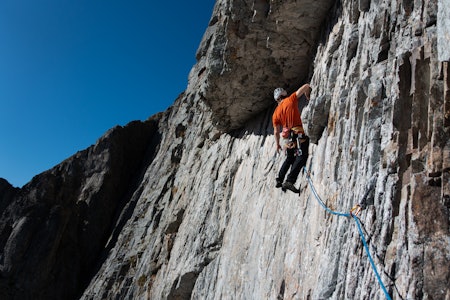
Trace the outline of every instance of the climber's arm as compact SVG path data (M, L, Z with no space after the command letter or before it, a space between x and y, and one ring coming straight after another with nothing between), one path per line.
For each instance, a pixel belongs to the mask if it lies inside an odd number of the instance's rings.
M278 128L278 126L274 126L274 134L276 145L276 149L277 153L281 150L280 141L280 132Z
M309 84L304 84L296 91L296 95L298 99L304 94L306 97L309 102L310 96L311 89Z

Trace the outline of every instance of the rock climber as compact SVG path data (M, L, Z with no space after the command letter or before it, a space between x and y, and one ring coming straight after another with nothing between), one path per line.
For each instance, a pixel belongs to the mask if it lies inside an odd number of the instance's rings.
M282 88L276 88L274 91L274 99L278 104L273 114L272 119L276 144L276 150L278 154L283 147L286 151L286 158L279 171L276 181L276 187L284 190L288 189L295 193L301 192L294 186L302 167L306 165L308 156L309 138L306 136L302 126L301 115L299 108L299 99L303 94L309 102L311 89L309 84L304 84L295 92L288 96L286 91ZM285 182L283 182L289 169L290 171ZM280 142L280 131L282 141Z

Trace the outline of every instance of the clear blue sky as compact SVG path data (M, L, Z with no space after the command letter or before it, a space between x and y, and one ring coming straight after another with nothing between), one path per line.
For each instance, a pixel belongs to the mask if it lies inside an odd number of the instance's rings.
M210 19L215 0L174 1L127 0L0 0L0 176L18 188L30 181L32 177L54 166L77 152L90 146L109 129L117 125L124 125L133 120L143 120L169 107L180 93L186 89L189 70L195 63L195 53Z

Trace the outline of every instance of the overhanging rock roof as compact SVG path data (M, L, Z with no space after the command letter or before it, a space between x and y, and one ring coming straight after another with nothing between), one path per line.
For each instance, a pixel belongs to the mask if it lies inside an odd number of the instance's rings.
M211 20L197 52L197 63L190 72L188 91L196 91L212 109L216 126L224 130L232 130L240 127L250 118L273 104L273 88L280 86L292 92L308 79L313 56L321 27L333 2L329 0L278 1L258 0L233 1L219 0L216 4ZM243 6L236 9L236 5Z

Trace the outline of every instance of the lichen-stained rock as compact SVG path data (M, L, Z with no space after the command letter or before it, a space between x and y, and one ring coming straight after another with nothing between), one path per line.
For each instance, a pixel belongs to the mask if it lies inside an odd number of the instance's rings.
M220 0L216 3L210 23L197 52L197 63L190 73L190 83L198 92L213 111L215 125L226 131L242 127L248 120L269 107L273 102L273 89L280 86L290 91L294 91L309 78L311 61L322 25L333 2L329 0L312 1L308 0L298 1L284 1L256 0L234 1Z
M445 115L448 105L448 63L439 60L437 48L438 31L435 25L437 9L431 2L425 1L419 6L402 7L392 2L381 1L378 6L372 4L367 14L359 18L357 23L358 41L356 49L343 42L336 44L336 36L354 36L355 24L344 18L351 6L349 1L343 4L344 9L331 31L328 44L320 46L315 61L315 70L312 80L313 91L311 104L304 113L306 126L313 134L320 132L321 136L311 162L318 178L325 187L334 187L348 191L359 191L347 197L340 193L340 207L349 207L361 198L362 184L360 176L368 176L376 173L378 178L373 202L361 216L374 244L371 249L380 257L377 264L392 277L382 276L392 296L407 299L437 298L444 299L450 297L448 260L449 250L448 246L449 228L449 216L448 193L450 182L444 153L448 153L449 128ZM341 248L341 243L332 241L322 266L335 265L335 274L329 269L320 273L318 284L321 288L315 291L312 298L359 298L365 281L374 279L362 279L362 274L346 276L340 273L345 268L354 268L365 263L357 261L353 250ZM331 94L329 113L325 116L329 124L324 128L322 122L315 122L314 115L323 110L323 97L327 94ZM334 194L331 188L324 188L321 194ZM335 258L334 251L339 251L339 258Z

